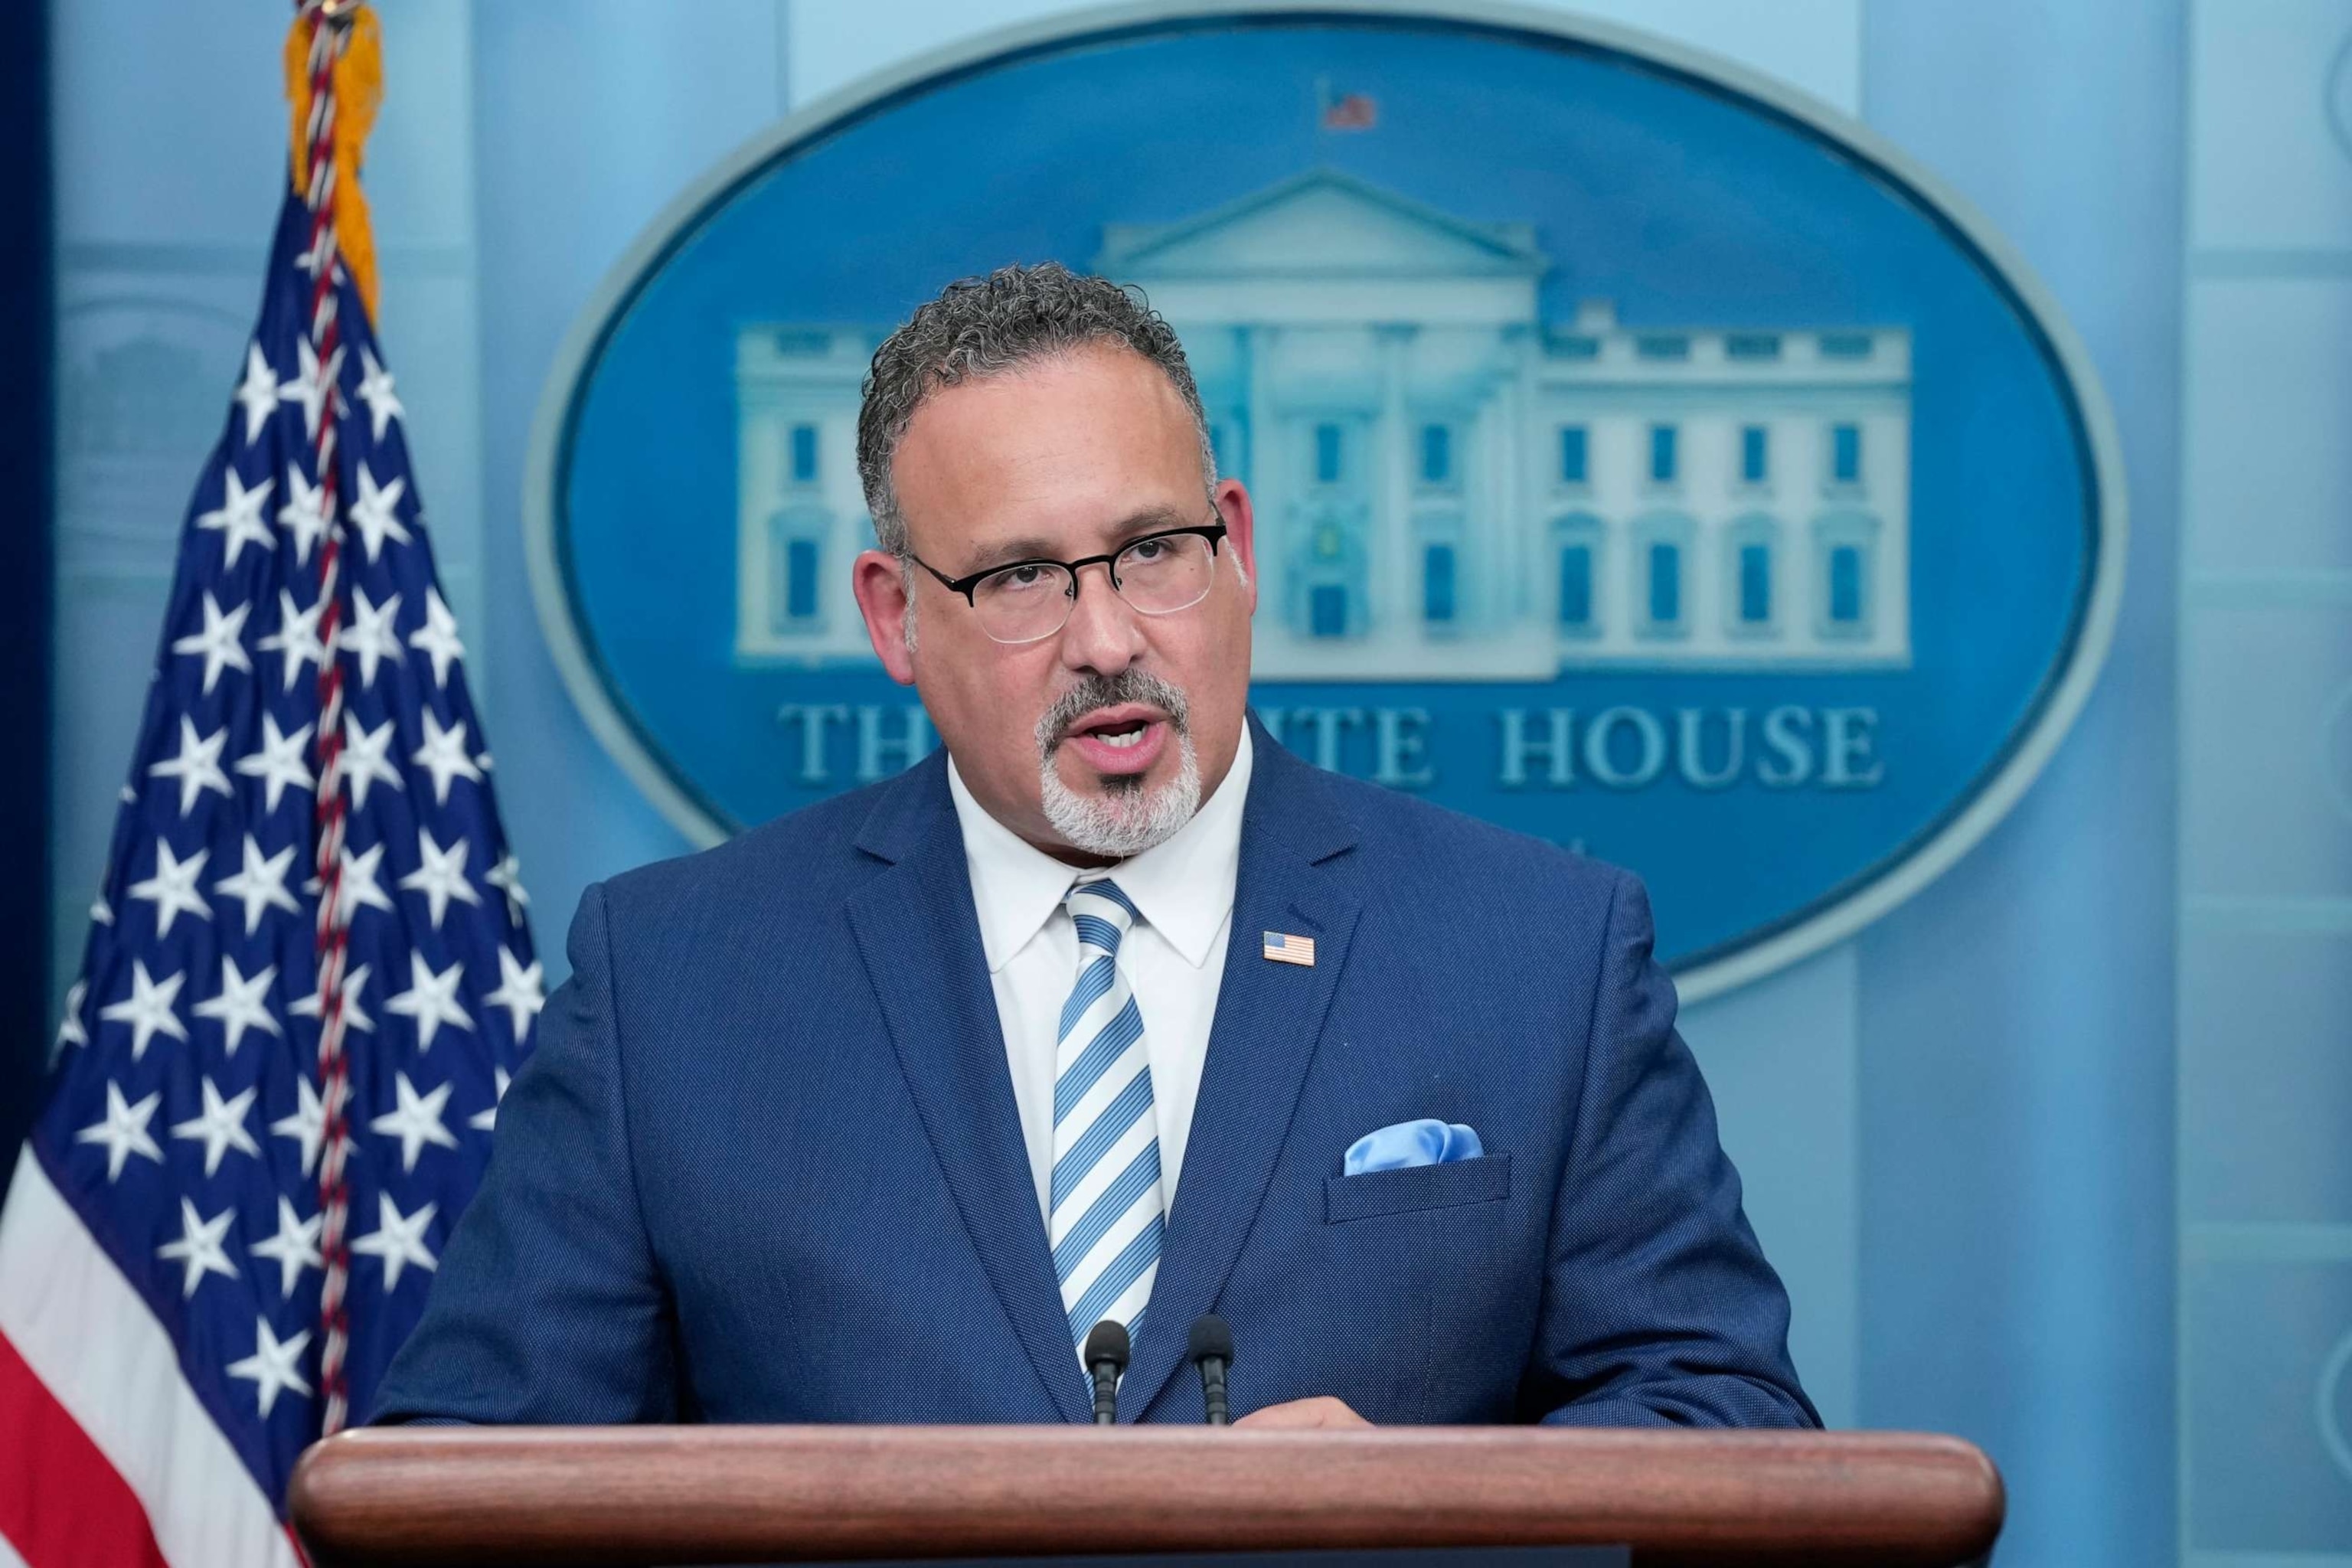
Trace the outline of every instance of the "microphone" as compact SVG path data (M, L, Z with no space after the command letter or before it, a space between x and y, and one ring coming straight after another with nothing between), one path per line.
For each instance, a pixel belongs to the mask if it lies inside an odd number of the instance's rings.
M1082 1355L1093 1383L1093 1416L1095 1425L1116 1425L1117 1416L1117 1383L1129 1363L1130 1351L1129 1336L1125 1327L1114 1321L1102 1320L1088 1333Z
M1234 1342L1230 1325L1220 1316L1207 1313L1196 1321L1189 1332L1188 1357L1198 1369L1202 1387L1207 1424L1215 1426L1228 1426L1227 1372L1234 1359Z

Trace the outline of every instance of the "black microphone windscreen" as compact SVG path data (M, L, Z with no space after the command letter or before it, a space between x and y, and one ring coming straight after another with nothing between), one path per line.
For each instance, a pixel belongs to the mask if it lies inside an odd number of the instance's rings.
M1234 1341L1230 1325L1220 1316L1210 1314L1199 1318L1191 1328L1187 1358L1195 1364L1212 1357L1231 1365L1234 1359Z
M1086 1363L1090 1369L1107 1361L1123 1372L1129 1363L1130 1351L1129 1336L1124 1326L1112 1320L1100 1321L1089 1332L1083 1352Z

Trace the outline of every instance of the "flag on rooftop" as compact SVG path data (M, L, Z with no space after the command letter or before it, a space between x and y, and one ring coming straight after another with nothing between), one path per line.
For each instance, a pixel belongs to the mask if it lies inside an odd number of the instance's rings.
M520 885L492 797L492 762L467 690L459 629L439 589L406 441L407 414L373 327L373 258L357 181L359 152L378 97L376 26L363 6L302 8L287 47L295 153L255 329L187 513L156 665L78 980L68 995L42 1112L16 1163L0 1231L0 1551L34 1568L298 1563L284 1515L287 1481L307 1443L365 1416L390 1357L416 1321L445 1238L481 1178L504 1086L530 1049L542 986Z

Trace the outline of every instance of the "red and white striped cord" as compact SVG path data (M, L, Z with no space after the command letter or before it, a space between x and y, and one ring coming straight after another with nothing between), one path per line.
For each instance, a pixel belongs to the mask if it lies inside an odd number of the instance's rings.
M319 0L309 0L310 110L308 126L309 264L312 280L308 331L323 386L313 447L322 517L326 519L319 565L319 636L324 649L318 679L320 705L316 738L316 870L320 890L316 937L320 1026L319 1063L323 1121L319 1169L322 1268L320 1391L324 1399L323 1435L341 1431L348 1416L346 1295L349 1275L346 1101L349 1090L343 991L348 944L348 921L341 881L346 810L340 777L342 749L342 676L337 646L341 617L339 581L342 529L335 447L339 406L334 191L332 66L347 35Z

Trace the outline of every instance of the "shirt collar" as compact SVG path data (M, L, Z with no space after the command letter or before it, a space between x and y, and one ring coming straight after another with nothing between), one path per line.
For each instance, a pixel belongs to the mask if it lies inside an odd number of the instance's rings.
M1195 969L1205 967L1213 943L1232 909L1237 879L1242 819L1253 763L1252 739L1245 725L1231 769L1191 820L1167 841L1108 870L1149 922ZM991 973L998 972L1033 939L1060 905L1079 871L1032 846L990 815L969 791L950 757L948 779L965 848L985 959Z

